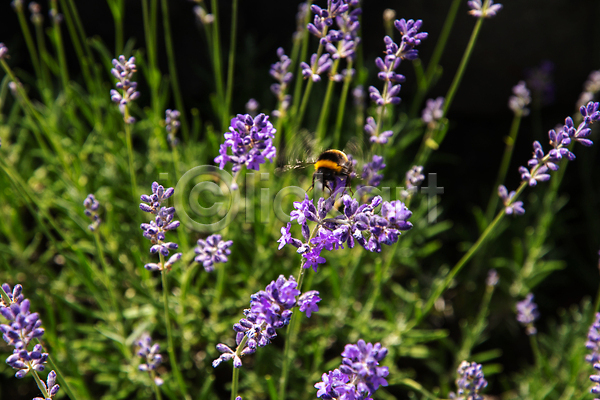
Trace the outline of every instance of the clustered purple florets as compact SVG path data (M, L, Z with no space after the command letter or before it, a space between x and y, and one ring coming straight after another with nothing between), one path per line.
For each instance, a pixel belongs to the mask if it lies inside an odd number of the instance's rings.
M87 228L94 233L102 222L97 212L100 205L98 201L95 198L93 194L89 194L86 198L83 203L85 210L84 212L86 216L90 218L92 222Z
M160 346L156 343L152 344L152 338L146 333L144 333L137 343L139 349L137 354L144 359L145 363L140 364L138 368L141 371L147 371L152 376L155 383L158 386L162 385L163 381L160 377L156 376L156 368L162 363L162 357L160 353Z
M279 61L271 65L269 73L278 83L272 84L270 88L272 93L276 96L281 105L281 110L277 110L272 113L276 117L281 117L280 112L285 112L291 102L291 95L287 94L287 89L289 84L293 78L293 74L289 71L292 61L284 52L284 48L277 48L277 54Z
M360 41L358 35L360 26L359 17L362 11L358 6L358 1L334 0L328 0L326 10L313 4L310 9L315 15L312 23L307 24L307 30L313 35L320 39L320 44L328 52L319 56L317 52L311 56L311 63L302 62L300 65L303 76L317 82L321 80L321 75L331 69L334 60L343 59L353 60L355 56L355 51ZM336 73L330 78L336 81L342 81L347 74L353 75L353 70L345 70L343 74ZM330 29L334 27L338 29Z
M467 2L470 9L469 14L470 14L478 18L490 18L495 16L502 8L502 4L494 4L494 0L471 0Z
M567 147L573 142L577 142L587 147L591 146L593 142L587 138L591 132L590 124L600 119L600 103L596 102L589 102L586 106L582 106L580 110L583 120L576 129L572 117L567 117L561 130L557 132L553 129L549 131L548 135L550 144L553 148L545 155L541 144L536 140L533 145L534 150L533 156L528 162L528 168L522 166L518 169L522 180L527 182L529 186L535 186L538 182L550 180L549 169L554 171L558 169L558 162L564 158L570 161L574 160L575 156Z
M363 170L361 176L362 180L366 183L366 186L376 187L380 184L384 176L385 175L378 173L387 166L383 161L383 157L378 155L373 155L372 161L368 163L363 166Z
M292 309L296 306L310 318L311 312L318 311L317 303L321 300L317 291L309 291L302 294L297 288L297 283L291 275L288 280L281 274L276 281L272 281L266 288L252 295L249 309L244 310L245 317L233 326L236 333L236 343L238 347L235 351L225 344L219 344L215 347L223 354L212 362L213 367L217 367L221 362L233 359L234 368L240 368L242 364L241 357L245 355L254 353L258 347L263 347L269 344L273 338L277 336L276 330L289 324L292 314Z
M539 313L537 309L537 305L533 301L534 295L530 292L523 301L517 302L516 306L517 312L517 321L526 327L526 331L527 335L535 335L537 331L533 323L539 317Z
M591 393L600 394L600 313L596 313L594 321L590 327L587 337L586 348L592 352L585 357L586 361L590 363L598 373L590 375L590 380L595 383L595 386L590 389Z
M342 354L343 358L339 368L322 375L322 381L314 385L318 390L317 397L323 399L340 399L357 400L370 399L374 392L381 386L387 386L386 378L389 372L387 367L380 367L379 364L387 354L387 349L382 347L380 343L372 344L361 339L355 344L347 344Z
M426 102L426 106L422 113L422 118L423 122L427 124L431 124L435 125L443 116L443 106L445 101L444 97L439 97L435 99L428 99Z
M368 203L359 206L359 202L348 195L344 195L341 200L344 206L343 213L333 218L327 218L327 214L332 210L335 200L333 196L327 199L320 198L316 208L307 194L304 201L294 203L295 210L291 212L291 219L296 220L300 226L304 242L292 237L290 232L291 222L281 229L282 237L278 240L280 249L287 244L293 245L304 258L303 263L304 268L312 268L317 271L318 264L323 264L326 260L321 254L323 250L331 250L342 248L345 242L350 248L354 247L355 241L368 250L374 252L381 252L381 244L390 245L398 241L401 232L412 228L412 224L407 221L412 214L401 201L383 202L381 196L376 196ZM311 236L308 221L316 222L318 226ZM379 213L374 210L381 205Z
M218 263L224 263L228 260L227 256L232 253L229 247L234 243L231 240L223 241L221 235L214 234L209 236L204 240L200 238L197 242L198 246L194 250L197 255L195 261L202 264L207 272L211 272L214 271L214 265Z
M18 378L23 378L31 369L34 373L43 371L49 354L43 352L42 344L36 344L30 352L27 348L32 340L41 338L45 332L38 313L30 313L30 301L24 298L21 285L17 284L12 288L6 282L2 286L2 292L0 298L0 314L7 320L9 324L0 324L0 331L5 342L14 348L13 354L7 358L6 363L13 368L18 370L15 375ZM55 385L56 375L52 370L47 377L47 385L42 382L44 389L42 393L46 399L52 399L59 389L59 385Z
M507 188L503 185L498 186L498 194L502 201L505 207L505 213L509 215L515 214L516 215L522 215L525 213L525 209L523 207L523 202L519 201L513 202L514 196L515 198L516 192L514 191L508 192Z
M401 35L401 39L400 44L395 43L391 37L387 36L384 39L386 49L384 58L379 57L374 61L380 71L377 77L384 82L383 93L373 86L369 86L369 96L376 105L381 107L390 104L399 104L401 100L399 95L401 87L400 83L405 82L405 77L395 72L403 59L413 60L418 58L418 51L416 48L429 34L425 32L419 32L422 24L421 20L408 20L402 19L394 21L394 25ZM375 121L367 119L367 123L364 130L371 135L371 142L385 144L391 135L390 130L380 133Z
M243 165L252 170L259 170L261 164L265 163L267 159L272 162L276 154L276 149L273 145L272 141L276 132L267 115L262 113L254 118L248 114L244 115L239 114L231 120L230 131L224 134L225 141L220 147L219 154L214 161L219 164L219 168L222 170L229 161L233 164L232 170L235 174L240 171ZM228 154L230 147L232 154Z
M9 58L8 49L6 45L2 42L0 42L0 59L5 59Z
M512 88L513 96L509 96L509 108L518 116L525 116L529 115L530 110L526 107L531 103L531 97L530 92L527 87L525 81L521 81Z
M137 87L137 82L132 81L134 72L137 72L137 68L135 64L135 57L130 57L128 60L122 55L117 58L112 60L113 67L111 70L112 75L120 81L116 83L116 88L122 91L122 94L113 88L110 92L112 101L119 104L119 108L125 119L125 123L131 124L135 122L135 118L126 115L126 108L129 102L135 100L140 97L140 92L136 91Z
M482 369L482 365L472 362L462 361L457 370L457 374L458 376L456 381L457 389L457 394L450 393L450 399L463 400L483 400L483 396L479 392L487 386L488 382L484 379L484 375Z
M167 109L165 113L165 128L167 132L167 140L172 146L176 146L178 144L178 140L175 136L179 129L181 124L179 120L181 115L179 111L175 110Z
M156 182L152 182L152 195L141 195L141 201L145 202L140 204L140 209L156 216L153 220L148 223L142 223L140 227L143 231L143 236L151 241L150 253L154 254L158 253L163 257L169 256L169 251L178 249L178 245L173 242L165 242L165 232L177 229L180 225L180 221L173 221L175 211L174 207L165 207L161 204L174 194L174 188L166 189L161 185ZM165 262L157 263L148 263L144 267L151 271L157 271L170 270L173 264L181 258L182 253L176 253Z

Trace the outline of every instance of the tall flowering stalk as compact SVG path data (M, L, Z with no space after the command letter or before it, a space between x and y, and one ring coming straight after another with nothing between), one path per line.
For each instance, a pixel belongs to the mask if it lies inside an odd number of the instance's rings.
M462 361L457 370L457 377L456 381L457 389L457 394L450 393L450 399L463 400L483 400L483 396L479 393L487 386L488 383L485 379L482 369L482 365L472 362Z
M6 359L6 363L11 367L17 370L15 377L21 379L31 372L45 400L52 399L58 393L59 387L56 383L56 371L49 372L46 384L41 380L38 373L44 371L49 355L45 353L41 344L35 344L30 352L27 348L34 339L38 340L43 336L45 331L38 313L30 313L30 301L24 298L21 285L16 285L11 289L10 285L3 283L0 295L0 314L7 320L8 324L0 324L0 331L5 342L14 348L13 353Z
M148 223L142 223L140 227L144 231L143 236L151 241L150 254L159 254L159 263L148 263L144 266L148 271L161 271L165 323L167 332L168 344L167 350L169 354L170 364L181 391L187 399L187 389L177 363L170 319L169 309L168 284L166 275L171 269L174 263L181 259L182 253L176 253L165 261L166 257L170 256L170 251L178 250L178 244L173 242L166 242L166 233L179 228L180 222L173 220L175 211L174 207L167 207L162 205L174 192L173 188L166 189L161 185L156 182L152 183L152 195L141 195L140 209L145 212L152 214L154 218Z
M514 114L514 116L508 137L506 139L506 145L496 181L495 187L500 187L506 176L511 160L514 147L518 133L521 119L529 114L529 109L527 108L531 102L531 95L524 81L520 81L512 90L513 94L509 99L509 107ZM488 220L492 219L498 203L498 196L492 195L488 203L486 214ZM500 193L500 197L506 205L507 201L507 197L504 193ZM498 190L506 191L506 188ZM506 211L510 214L508 210Z
M140 371L147 372L152 380L157 400L161 400L162 396L158 387L164 383L163 379L159 377L156 371L157 367L162 363L162 357L160 353L160 347L158 343L153 343L151 338L148 333L144 333L137 342L138 350L138 356L141 357L144 362L141 363L138 368Z
M381 132L386 106L390 104L398 105L401 100L398 96L401 88L400 84L406 80L404 76L395 72L400 65L402 60L414 60L418 58L418 51L415 46L420 45L421 41L427 38L428 33L419 31L422 25L422 20L410 20L401 19L394 21L394 27L398 30L401 35L401 39L400 44L396 44L390 36L384 37L384 42L386 47L384 58L379 57L374 61L379 71L378 78L384 82L384 86L382 92L373 86L369 86L369 96L374 103L378 106L377 117L377 121L368 118L365 126L365 130L370 136L370 141L376 143L383 144L387 143L387 139L392 135L392 131Z
M534 142L534 156L527 162L528 167L522 166L518 169L521 176L521 183L517 189L505 196L505 188L499 190L499 195L503 198L504 206L468 251L455 265L443 280L434 290L423 308L423 312L417 319L418 324L431 309L438 298L450 284L456 275L480 248L503 217L507 214L507 210L519 208L518 214L524 213L522 202L518 205L518 198L527 186L535 186L539 183L550 179L552 171L558 170L560 161L565 160L571 161L575 159L575 155L571 150L573 143L579 143L585 146L590 146L594 143L587 138L591 132L590 126L600 119L600 102L589 102L586 106L582 106L579 110L583 121L576 127L571 117L567 117L563 126L558 132L553 129L548 132L549 141L552 148L546 155L539 141Z
M133 81L133 76L137 69L134 56L127 59L122 54L116 59L111 60L114 67L111 70L112 75L118 80L115 87L119 90L110 89L111 100L119 105L119 109L123 117L125 125L126 141L129 163L129 169L133 195L135 198L137 187L134 164L134 160L131 137L131 125L136 121L130 114L129 107L129 103L139 98L140 94L137 90L137 82Z
M250 308L244 310L245 317L232 327L236 333L236 349L234 350L225 344L221 343L216 346L217 350L222 353L212 364L215 368L224 361L233 360L233 370L231 399L234 399L237 395L239 375L239 369L242 365L242 357L255 352L257 348L267 346L277 335L276 330L289 324L292 316L292 310L296 307L310 317L312 312L318 311L317 303L321 300L317 291L309 291L302 294L298 288L298 284L292 275L287 279L281 274L276 281L272 281L267 287L251 296Z
M295 210L291 212L291 219L296 221L301 226L302 240L295 238L291 235L291 222L281 228L280 249L289 244L297 248L297 252L302 255L297 289L301 288L306 268L312 268L316 272L319 264L325 263L324 250L331 251L344 248L344 244L353 249L356 242L370 252L381 252L382 244L390 245L398 241L402 232L411 229L412 225L408 220L412 214L401 201L383 202L380 196L373 197L370 202L360 205L358 201L346 194L342 196L341 201L344 207L343 213L328 219L328 215L332 210L336 200L334 195L326 199L320 197L316 207L306 194L304 201L294 203ZM295 312L288 331L279 390L279 398L284 399L291 359L292 347L299 328ZM308 225L309 221L317 223L315 227L311 230Z

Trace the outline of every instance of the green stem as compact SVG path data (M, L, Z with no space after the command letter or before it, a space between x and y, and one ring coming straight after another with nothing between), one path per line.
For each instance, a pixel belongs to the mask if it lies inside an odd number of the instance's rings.
M235 55L237 35L238 2L238 0L232 0L232 7L231 30L228 64L225 106L223 117L222 126L227 127L229 123L229 119L231 108L235 63Z
M115 22L115 54L122 54L124 46L124 28L123 24L125 11L125 5L124 0L116 0L116 13L113 13L113 17Z
M125 134L126 132L126 143L128 155L129 169L131 185L132 194L133 198L137 200L137 185L134 166L134 156L132 146L131 129L131 125L128 121L130 116L129 113L129 109L127 105L125 105L124 108Z
M328 118L331 99L335 82L333 79L329 79L328 85L326 91L325 97L322 104L319 119L318 119L316 135L317 141L318 148L323 142L325 130L327 123ZM334 76L337 72L338 67L341 59L336 59L331 69L331 75Z
M163 21L165 41L165 45L167 53L169 72L171 77L173 93L176 106L181 114L180 119L184 142L187 142L189 138L189 128L186 117L185 109L181 92L177 71L171 29L169 14L168 4L167 0L161 0L161 7L163 15Z
M57 376L57 379L60 384L61 390L64 390L68 397L72 400L77 400L77 396L75 396L71 388L61 371L58 367L54 362L53 357L49 355L47 360L50 365L52 370L54 370ZM37 344L42 344L40 340L36 338ZM44 352L48 352L45 350L44 348Z
M37 372L33 367L31 362L27 362L28 365L29 363L29 368L31 369L34 379L35 380L38 387L42 394L43 394L44 398L48 398L48 393L44 383L42 381L39 376Z
M51 96L49 92L51 88L50 78L48 68L45 60L51 56L47 52L44 35L43 25L35 23L36 38L38 47L38 52L40 56L40 64L41 76L43 85L43 89L42 98L49 104L51 100Z
M64 90L68 95L69 91L68 85L69 81L68 67L67 65L61 28L60 23L53 21L53 32L55 36L55 40L57 48L60 71L61 82ZM52 9L58 14L57 0L52 0Z
M167 332L168 346L168 351L171 368L181 392L186 399L190 398L187 392L187 388L180 371L177 363L175 350L170 319L169 304L168 294L169 295L166 273L164 256L160 253L161 272L163 296L164 311L165 317L165 323Z
M218 4L217 0L211 0L211 12L213 16L212 30L213 28L212 37L212 49L213 51L212 56L213 66L214 70L218 104L222 107L225 99L223 77L222 73L221 56L220 36L219 27L219 17ZM229 121L226 121L226 113L222 108L218 110L221 114L221 120L225 121L221 127L223 131L227 130Z
M20 26L31 58L33 67L37 78L42 79L40 63L35 44L34 43L31 32L28 25L22 6L16 9L19 21Z
M148 0L142 0L142 9L144 30L148 56L148 83L150 87L152 108L157 119L160 112L159 93L160 75L157 64L156 24L156 18L157 14L156 7L157 5L156 0L151 0L150 8L148 5Z
M462 0L453 0L453 1L448 12L439 38L434 49L432 56L426 70L425 77L425 85L419 85L409 113L412 119L416 116L422 104L426 94L432 82L434 75L438 70L438 66L451 32L461 1Z
M496 226L505 215L505 209L502 209L495 218L462 258L461 258L444 279L435 289L425 305L417 316L415 324L418 324L426 316L433 306L436 301L451 283L454 278L478 250L487 239ZM514 197L515 201L519 194L524 190L526 183L522 183Z
M225 270L224 266L217 269L217 281L215 290L215 294L213 300L211 310L210 321L217 322L219 312L221 308L221 299L224 288L225 276Z
M233 367L232 378L232 384L231 395L230 400L235 400L237 396L239 383L239 370L241 369Z
M336 123L334 133L334 137L333 148L336 149L339 147L344 115L345 111L347 98L351 81L352 81L352 75L350 72L353 66L353 61L354 60L350 59L346 68L347 72L344 80L344 84L342 90L338 106L338 110L336 118Z
M469 41L466 49L461 60L460 64L449 89L445 97L443 109L443 117L445 117L450 106L457 91L459 85L466 70L467 65L481 28L483 22L483 18L478 18Z
M127 359L131 358L131 350L125 343L126 334L123 316L121 308L117 300L112 284L108 266L105 259L103 248L97 228L93 233L98 254L97 255L102 266L103 274L103 282L108 290L112 305L113 311L116 315L116 318L118 323L119 333L122 339L121 343L122 352Z
M506 145L496 181L493 187L493 191L487 206L486 214L486 220L490 220L496 210L499 198L496 188L504 182L510 163L519 129L521 118L521 114L515 114L510 129L509 135L506 139Z

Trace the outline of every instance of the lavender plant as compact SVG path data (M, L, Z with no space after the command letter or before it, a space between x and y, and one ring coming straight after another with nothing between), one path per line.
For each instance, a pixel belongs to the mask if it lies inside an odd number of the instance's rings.
M367 399L404 397L481 399L484 393L503 398L579 399L600 392L596 343L599 302L580 298L596 291L597 213L595 202L594 124L600 117L598 71L591 72L578 99L565 87L598 67L578 58L597 41L581 17L544 56L555 59L556 48L570 48L568 66L557 61L554 78L547 62L533 75L518 70L541 54L535 45L525 58L510 52L528 41L544 45L508 16L527 15L529 5L457 0L444 5L445 25L437 26L426 7L421 15L406 15L410 7L390 11L354 0L323 0L264 7L210 0L177 4L164 0L106 1L113 21L91 24L89 8L105 6L54 0L44 3L15 0L2 16L0 65L5 74L0 87L0 255L2 289L0 326L8 359L0 374L0 395L9 398L126 398ZM284 154L321 153L325 148L344 149L356 172L347 189L342 175L331 194L310 187L311 168L273 176L276 165L289 162ZM152 193L141 196L140 209L151 215L135 236L137 182L152 182ZM539 132L575 102L578 111L540 140ZM515 303L533 291L544 308L542 321L531 296L518 303L518 322L510 318ZM206 216L222 218L226 227L218 232L194 220ZM513 158L525 159L525 141L533 142L533 156L513 175ZM495 28L507 32L505 52L489 39ZM569 28L569 3L554 30ZM453 370L458 364L457 394L448 394ZM226 192L241 213L224 211ZM554 107L541 110L544 95L554 94ZM487 208L476 207L491 189ZM22 286L30 288L33 297L24 300ZM201 36L190 29L196 15ZM33 375L39 389L26 379L13 379ZM463 47L463 60L451 58ZM508 130L503 147L499 130ZM384 47L374 45L385 32ZM256 35L268 29L269 41ZM133 30L136 14L143 26ZM41 378L46 362L52 372ZM341 352L343 361L327 361ZM515 327L524 323L527 337ZM581 152L576 142L592 149Z

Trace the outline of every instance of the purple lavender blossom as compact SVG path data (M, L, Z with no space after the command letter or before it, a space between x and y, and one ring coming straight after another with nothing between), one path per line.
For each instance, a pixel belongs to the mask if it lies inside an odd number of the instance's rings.
M590 392L594 394L600 394L600 374L593 374L590 376L590 380L596 384L595 386L591 388ZM596 371L600 371L600 363L595 363L593 367ZM596 397L594 400L598 400Z
M483 396L479 392L487 386L487 382L484 378L481 365L474 362L470 363L463 360L457 370L457 374L458 376L456 381L457 389L457 397L453 397L459 400L483 400Z
M206 240L199 239L197 242L198 246L194 250L197 255L195 261L202 264L207 272L210 272L214 271L214 265L218 263L224 263L228 260L227 256L232 252L228 249L234 242L230 240L226 241L221 240L221 235L213 234L206 238Z
M367 117L365 126L364 127L365 132L371 135L369 139L371 143L383 144L387 143L389 138L393 137L393 131L390 130L382 132L378 134L377 123L373 117Z
M13 368L18 370L15 375L19 379L24 377L30 370L39 371L43 371L49 354L43 352L43 348L40 344L36 344L31 351L26 350L33 339L42 337L45 331L41 326L42 322L39 317L39 313L30 313L30 301L22 296L22 285L16 285L12 291L10 286L5 282L2 286L3 295L0 304L0 313L8 322L8 324L0 324L0 331L5 342L9 345L14 347L13 354L6 359L7 364ZM9 298L7 304L4 294Z
M424 181L425 177L422 172L423 172L423 166L413 166L406 174L405 179L406 189L403 189L400 193L400 197L405 200L410 198L417 193L418 187Z
M246 112L254 118L257 114L257 111L260 107L260 103L256 100L254 98L250 98L246 104L245 105Z
M30 2L28 7L31 14L30 18L31 22L35 25L42 25L44 20L43 16L41 13L41 7L37 2L31 1L33 2Z
M526 107L531 103L531 98L529 90L528 90L524 81L520 81L512 90L514 95L509 98L509 108L518 116L525 116L529 115L530 110Z
M52 400L59 390L60 386L56 382L56 374L54 370L53 370L48 374L46 383L42 381L41 382L44 388L43 392L45 392L48 396L44 398L38 397L33 398L33 400Z
M236 343L238 347L235 351L226 345L221 343L215 347L223 354L212 362L213 367L217 367L221 362L233 359L234 368L240 368L242 364L241 357L245 355L254 353L258 347L263 347L269 344L277 335L276 330L288 325L291 319L293 307L297 306L310 317L311 312L319 311L316 303L321 300L316 291L309 291L298 297L301 293L297 288L297 284L292 275L287 279L281 274L276 281L272 281L267 287L251 296L250 308L244 310L245 317L235 324L233 328L236 332Z
M368 187L369 186L374 187L379 186L384 176L378 172L386 167L386 164L383 163L383 157L378 155L373 155L372 161L368 163L363 166L363 171L361 177Z
M542 105L547 105L554 102L556 89L553 74L555 67L553 62L545 60L538 67L530 68L525 71L527 87L531 90L533 97L538 99Z
M230 131L224 134L225 142L220 146L219 155L213 160L219 164L219 169L223 169L229 161L233 164L232 171L237 174L244 164L248 169L259 170L261 164L265 163L267 159L272 162L276 154L276 149L273 145L272 140L276 132L267 115L262 113L254 118L247 114L243 115L239 114L231 120ZM227 154L230 147L232 154Z
M213 14L207 13L206 9L202 6L198 5L193 8L193 12L194 12L198 21L203 25L210 25L214 22L214 18Z
M581 94L577 102L578 107L585 105L589 102L593 100L595 96L600 90L600 70L596 70L591 72L588 78L584 84L584 90Z
M568 146L573 142L577 142L587 147L591 146L593 142L587 138L591 132L590 125L600 119L600 103L596 102L590 102L585 106L580 107L580 112L583 118L583 120L576 129L573 121L570 117L565 118L565 123L562 128L557 131L553 129L548 132L549 142L553 148L545 155L541 144L536 141L533 145L534 149L533 156L528 162L528 168L522 166L518 169L522 180L526 182L530 186L534 186L540 181L546 181L550 179L549 170L558 170L558 162L563 159L571 161L575 159L575 155L569 150Z
M167 132L167 140L172 146L176 146L178 144L178 140L175 136L178 131L180 127L180 122L179 120L181 113L177 110L166 109L165 114L165 128Z
M592 324L589 329L585 346L591 353L585 356L585 360L593 366L600 361L600 313L596 313L594 322Z
M140 97L140 92L136 91L137 87L137 82L132 81L134 72L137 72L137 68L135 64L135 57L131 57L127 60L122 54L118 59L113 59L112 62L114 68L111 69L111 74L120 81L116 83L116 88L122 91L122 94L113 88L110 92L112 101L119 104L119 109L124 117L126 117L126 108L129 102L135 100ZM135 118L129 116L125 119L125 123L130 124L135 123Z
M14 377L20 379L25 377L30 370L41 372L45 369L45 364L48 358L48 353L44 353L41 344L36 344L32 351L28 351L26 347L21 349L15 348L13 354L6 359L6 363L11 367L18 370Z
M84 213L91 219L92 223L88 227L89 230L93 232L97 230L102 221L101 220L97 212L100 204L98 202L95 198L93 194L89 194L86 198L83 203L85 209Z
M383 202L380 196L376 196L369 202L359 206L359 202L346 194L342 196L342 202L344 206L344 213L333 218L327 218L327 214L331 211L335 199L331 197L327 199L320 198L316 208L306 194L304 201L294 203L295 210L291 212L291 219L296 221L300 224L304 241L292 238L289 232L289 225L281 231L283 236L279 239L280 249L286 244L291 244L298 248L297 252L304 257L303 268L313 268L316 272L318 265L326 262L325 258L321 255L323 250L331 251L341 248L346 243L350 248L354 247L355 241L369 251L374 252L381 252L381 244L390 245L398 241L401 232L411 229L412 225L408 220L412 214L401 201ZM308 221L316 222L318 226L311 237ZM381 210L376 214L375 209L381 205Z
M435 125L444 115L443 114L444 97L438 97L435 99L428 99L426 102L426 106L422 113L422 118L423 122L427 124L431 124Z
M525 212L522 201L517 201L513 203L513 199L517 193L514 191L508 192L507 188L503 185L498 186L498 194L502 201L505 207L505 213L508 215L516 214L514 215L523 215Z
M160 353L160 346L156 343L152 344L152 338L145 332L138 341L136 345L140 346L137 354L146 362L139 365L138 369L141 371L147 371L153 379L156 385L159 386L164 383L162 379L156 375L156 368L162 363L162 357Z
M311 78L313 82L319 82L321 79L321 74L327 72L331 67L333 63L330 58L330 54L326 53L322 55L317 59L317 55L316 53L311 56L311 64L309 65L305 62L301 62L300 65L304 78Z
M537 309L537 305L533 301L534 296L530 292L523 301L518 302L516 306L517 312L517 321L526 327L526 331L527 335L534 335L538 332L533 324L535 320L539 317L539 313Z
M149 263L144 266L147 269L153 271L170 271L172 265L181 258L181 253L177 253L172 256L165 262L162 258L169 256L170 251L178 248L177 244L173 242L166 242L165 232L177 229L181 222L173 220L175 211L174 207L165 207L161 204L174 194L174 188L166 189L161 185L156 182L152 182L152 195L142 195L141 198L140 209L156 216L153 220L148 223L142 223L140 227L143 231L143 236L151 241L150 253L154 254L159 253L161 256L161 263Z
M347 344L342 354L343 358L339 368L322 375L322 381L313 386L318 389L317 397L323 399L370 399L374 392L381 386L387 386L386 378L389 372L387 367L380 367L379 364L387 354L387 349L382 347L380 343L372 344L360 339L356 345L352 344Z
M0 60L6 59L10 57L8 53L8 49L6 45L2 42L0 42Z
M495 286L497 285L499 281L499 277L497 271L494 269L490 269L486 280L486 285L489 286Z
M284 48L277 48L277 54L279 58L279 61L271 65L270 74L278 83L272 84L270 88L273 93L281 104L280 109L274 112L274 116L281 117L281 112L285 112L291 102L291 95L286 94L289 83L293 80L293 74L289 71L292 61L284 52Z
M471 9L468 13L478 18L490 18L495 16L502 8L502 4L494 4L494 0L483 0L485 4L480 0L471 0L467 2Z

